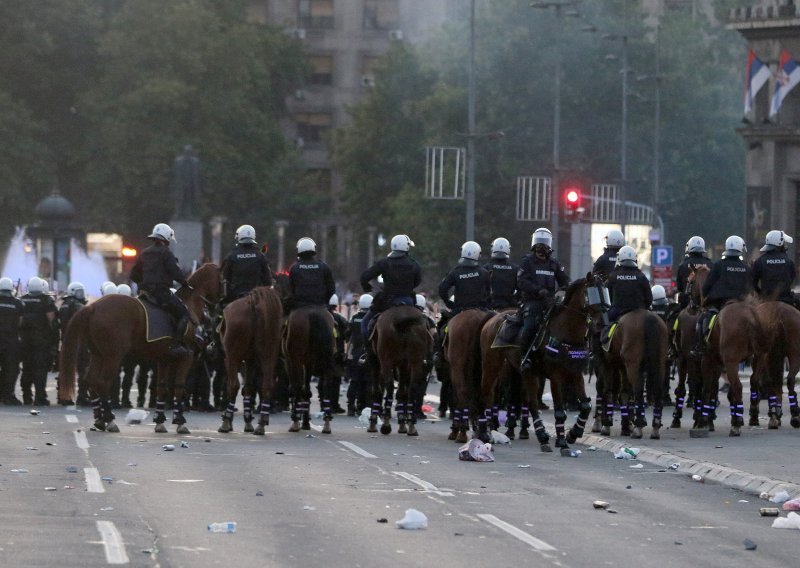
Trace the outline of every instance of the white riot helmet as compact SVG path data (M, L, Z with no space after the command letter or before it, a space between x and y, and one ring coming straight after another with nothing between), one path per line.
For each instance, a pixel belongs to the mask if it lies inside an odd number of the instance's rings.
M405 234L395 235L391 240L390 247L392 251L408 252L411 246L415 246L414 242Z
M722 256L725 257L738 257L744 255L747 249L744 241L741 237L734 235L727 237L725 244L725 250Z
M508 258L510 255L510 243L506 238L500 237L493 240L491 244L491 258L497 259L504 258Z
M705 242L703 238L699 236L693 236L686 242L685 253L706 253Z
M236 230L235 235L236 242L242 244L251 244L256 242L256 233L254 228L250 225L242 225Z
M297 245L296 246L298 255L299 254L310 252L316 253L316 244L312 239L307 237L303 237L297 241Z
M85 289L84 285L80 282L75 281L70 283L67 287L67 296L71 296L81 300L85 299Z
M330 298L328 304L329 306L334 307L338 307L340 303L338 295L334 293Z
M786 244L790 244L793 242L793 238L779 230L772 230L767 233L765 241L765 245L759 250L763 252L785 248Z
M626 245L624 234L619 230L613 229L607 232L605 239L607 247L622 247Z
M473 241L467 241L462 245L461 250L461 258L478 261L481 253L481 248L479 244Z
M663 305L668 303L666 296L665 288L661 285L656 285L651 288L652 298L653 298L652 305Z
M102 296L106 296L111 295L118 294L118 287L114 283L110 282L106 282L102 287L101 292Z
M617 254L617 261L620 266L634 267L634 268L638 267L638 262L636 253L632 246L623 246Z
M361 310L365 310L370 308L372 304L373 300L373 295L366 293L368 294L362 294L359 299L358 304L358 308Z
M50 290L50 286L49 282L46 279L42 279L42 292L46 294L47 292L48 294Z
M132 290L130 286L126 284L120 284L117 288L117 293L121 295L130 296L132 296Z
M151 233L147 238L156 240L160 240L167 243L171 241L176 241L173 229L168 225L164 223L157 223L154 227Z
M0 280L0 292L12 292L14 287L12 279L8 277L2 277Z
M427 302L424 296L420 294L416 294L415 301L417 307L423 310L427 309Z
M534 231L532 235L531 248L533 248L538 244L545 245L548 249L552 249L552 234L550 230L546 228L539 228Z
M46 287L45 289L46 283L43 279L35 276L30 278L27 284L28 293L36 295L45 293Z

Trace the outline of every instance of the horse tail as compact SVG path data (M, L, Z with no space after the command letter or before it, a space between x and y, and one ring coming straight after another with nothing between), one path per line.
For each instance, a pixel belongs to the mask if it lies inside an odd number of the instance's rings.
M323 347L326 345L334 346L334 339L333 330L323 312L315 310L311 310L308 314L309 328L309 345Z
M404 333L408 332L411 328L418 324L424 323L423 316L421 312L419 315L415 315L405 316L401 318L396 319L393 323L396 330L400 333Z
M79 310L71 317L62 341L59 364L58 397L59 401L72 401L75 393L75 384L77 360L80 348L86 343L93 308L90 305Z
M644 323L644 355L646 378L646 388L647 392L651 398L652 403L655 399L655 393L660 392L663 401L663 394L664 384L663 380L664 362L661 351L660 323L660 319L655 315L651 313L647 313Z

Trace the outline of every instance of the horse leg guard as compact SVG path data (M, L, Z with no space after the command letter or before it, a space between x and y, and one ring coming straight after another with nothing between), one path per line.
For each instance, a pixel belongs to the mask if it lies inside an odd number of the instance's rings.
M549 443L550 436L547 432L541 418L536 417L533 423L534 431L536 437L540 444L540 448L542 452L552 452L552 448Z
M605 406L600 434L606 436L610 436L611 432L611 428L613 425L613 421L615 406L613 402L606 402Z
M629 405L621 405L620 409L621 419L621 436L631 436L631 424L629 414Z
M591 429L591 433L600 433L603 420L603 414L604 404L603 397L596 397L595 412L593 422Z
M299 432L301 428L300 424L299 403L293 400L291 404L291 417L292 423L289 428L288 432Z
M530 422L530 412L528 406L523 406L521 410L520 430L519 435L519 440L526 440L530 438L529 432Z
M585 399L580 403L579 414L574 425L572 426L567 434L567 442L571 444L584 435L586 422L591 412L591 404L589 399Z
M186 420L184 414L184 401L176 401L174 405L173 419L172 423L177 425L176 433L181 434L189 434L190 432L186 424Z
M380 404L376 402L377 403L373 403L369 420L369 425L367 429L367 433L375 433L379 430L377 428L377 424L380 408Z
M92 399L93 416L95 420L94 425L95 428L100 431L105 431L106 424L103 418L103 413L100 400L99 398Z
M260 406L260 418L258 424L255 429L254 432L255 435L265 435L265 427L269 425L269 417L271 408L271 404L267 402L262 402Z
M559 408L554 410L556 438L555 446L559 448L567 448L568 446L565 436L565 423L568 415L564 409Z
M218 433L230 433L233 429L233 420L235 409L235 403L229 402L226 409L221 416L222 421L221 425L218 429Z
M685 402L685 390L679 387L675 392L675 409L673 412L673 420L671 424L671 428L681 428L681 420L683 416L683 409Z
M790 425L794 428L800 428L800 407L798 407L797 396L794 392L790 392L788 396L790 415L791 413Z
M507 428L506 435L510 440L514 440L516 436L515 430L517 426L517 422L515 409L513 407L508 410L505 427Z
M750 395L749 421L748 424L750 426L759 426L759 417L760 393L756 391L752 391Z
M310 401L306 400L300 403L301 407L301 413L302 419L301 430L310 430Z
M491 410L486 409L484 412L483 416L478 419L478 425L477 438L483 442L487 443L491 442L491 436L489 432L489 423L492 418Z
M768 425L768 429L779 429L781 422L782 411L780 403L778 401L777 396L770 394L768 404L769 408L768 415L770 418Z
M653 418L651 428L652 428L650 438L653 439L660 439L660 429L662 425L662 415L663 409L660 407L653 407Z
M244 432L252 433L254 430L252 423L253 419L252 404L251 397L245 396L243 399L243 417L245 424L244 428Z
M499 408L497 405L493 405L491 411L491 429L495 430L499 430L500 425L499 416Z
M112 433L118 433L120 428L114 423L115 416L112 411L112 405L110 400L106 400L102 405L103 416L103 420L105 423L105 431Z
M460 424L460 418L461 414L460 410L452 409L451 414L451 430L447 440L455 441L457 436Z
M156 433L166 433L167 431L166 426L163 424L166 422L165 407L165 403L162 401L156 401L156 414L154 419L155 425L156 423L155 430Z
M744 422L743 418L744 408L743 404L730 404L731 420L731 429L729 435L732 437L737 437L741 435L741 426L743 426Z
M469 428L469 410L470 409L466 408L461 411L459 420L457 424L457 431L455 439L456 442L462 444L466 443L468 441L467 432Z
M395 406L398 424L398 433L403 434L407 434L407 421L405 411L405 405L401 402L398 401Z

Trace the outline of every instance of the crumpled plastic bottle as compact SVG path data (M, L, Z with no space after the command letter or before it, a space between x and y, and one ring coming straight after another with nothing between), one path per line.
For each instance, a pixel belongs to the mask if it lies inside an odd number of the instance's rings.
M236 533L237 523L228 521L230 522L216 522L208 524L208 531L214 533Z
M396 522L396 526L401 529L412 530L426 529L428 525L428 519L423 513L415 509L407 509L404 518Z

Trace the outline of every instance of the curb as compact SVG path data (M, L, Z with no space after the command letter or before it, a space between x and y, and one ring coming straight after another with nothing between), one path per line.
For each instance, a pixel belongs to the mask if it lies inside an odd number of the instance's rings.
M792 498L800 496L800 485L749 473L744 471L710 462L703 462L651 448L641 448L640 452L637 457L638 461L649 463L667 468L672 463L680 463L680 473L691 475L697 474L708 480L758 496L764 492L772 495L782 490L787 491ZM615 453L625 447L631 447L631 443L625 443L617 442L611 439L590 434L586 434L575 443L587 446L594 446L599 450Z

